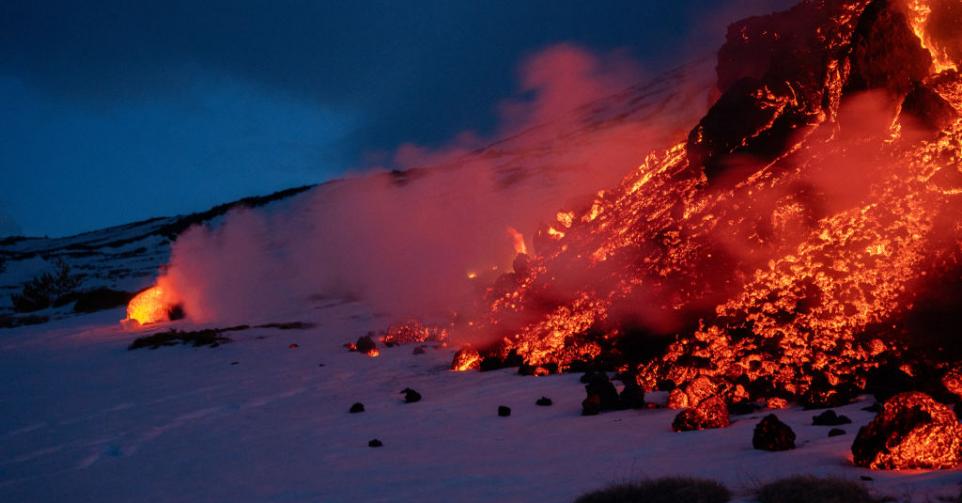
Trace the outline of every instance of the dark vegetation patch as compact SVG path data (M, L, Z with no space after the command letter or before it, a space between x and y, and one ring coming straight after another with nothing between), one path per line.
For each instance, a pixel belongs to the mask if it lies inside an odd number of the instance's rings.
M313 328L315 326L313 323L301 322L284 322L280 323L271 323L258 325L253 328L271 328L281 330L301 330Z
M19 293L11 295L14 311L20 313L28 313L48 308L52 306L59 306L64 305L70 301L70 297L82 281L81 277L73 274L67 264L59 259L55 264L55 270L51 272L46 272L36 277L24 284Z
M832 477L796 476L773 482L762 487L758 492L758 502L763 503L873 503L877 502L860 483Z
M221 334L228 332L235 332L248 330L252 328L270 328L282 330L313 328L313 324L302 322L282 322L280 323L271 323L253 326L247 325L238 325L229 327L206 329L194 331L183 331L175 329L171 329L135 339L127 349L131 350L143 348L156 349L163 346L172 346L182 344L187 344L197 347L205 346L214 347L233 341L228 337ZM176 319L177 313L171 312L171 320ZM182 311L179 316L183 318Z
M226 332L246 330L250 328L247 324L238 326L214 329L206 329L195 331L182 331L174 329L137 338L129 345L128 350L132 350L144 348L155 349L164 346L172 346L182 344L198 347L204 346L215 347L233 341L228 337L221 335Z
M679 477L672 477L645 481L613 485L609 487L580 496L574 503L724 503L731 499L730 491L718 482L700 479Z

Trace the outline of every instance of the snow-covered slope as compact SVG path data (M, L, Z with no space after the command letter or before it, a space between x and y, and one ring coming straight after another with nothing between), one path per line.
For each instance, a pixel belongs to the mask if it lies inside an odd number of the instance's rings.
M176 347L126 351L135 335L121 332L113 322L121 313L111 311L49 324L42 332L26 326L7 332L0 343L0 404L0 501L235 501L363 501L564 502L604 484L643 477L684 474L723 481L745 502L759 484L791 474L835 475L855 481L867 475L866 487L901 501L939 501L934 497L957 494L962 472L873 472L851 466L849 447L857 429L872 417L863 401L838 409L855 421L842 436L827 438L828 427L810 426L815 411L774 411L798 433L797 450L775 453L752 450L752 428L766 412L737 417L729 429L674 433L669 426L676 411L664 409L617 412L585 417L580 414L584 392L577 375L523 377L510 370L481 373L455 373L447 370L453 348L433 349L416 356L411 345L388 348L377 359L346 351L340 345L386 322L368 314L360 304L330 304L314 313L315 328L303 330L254 329L229 334L235 341L215 348ZM423 401L406 405L399 392L408 386L422 393ZM348 414L349 406L358 401L366 405L363 414ZM543 395L553 399L552 407L539 407L533 402ZM511 417L497 417L499 404L512 408ZM384 442L381 448L367 447L374 437Z

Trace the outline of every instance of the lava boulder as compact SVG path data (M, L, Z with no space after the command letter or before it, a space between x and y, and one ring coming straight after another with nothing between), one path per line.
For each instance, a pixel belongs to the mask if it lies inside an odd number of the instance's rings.
M832 428L828 433L828 437L832 437L844 435L846 434L846 431L842 429L838 428Z
M509 417L511 414L511 408L503 405L498 407L498 416L501 417Z
M625 379L623 389L619 396L621 408L628 409L641 409L645 407L645 394L643 390L634 379L635 378Z
M543 396L542 397L537 400L536 400L535 404L539 406L549 406L553 405L553 401L550 398Z
M621 401L617 390L604 372L599 372L595 373L586 373L581 379L588 381L585 387L587 396L582 404L583 408L583 415L595 415L602 411L617 410L621 408Z
M355 344L355 347L357 352L369 355L377 353L377 348L376 344L371 336L367 335L359 338Z
M352 405L349 410L349 413L360 413L365 411L365 408L363 404L359 402L357 402Z
M406 388L400 392L404 395L404 399L405 403L414 403L420 401L422 398L421 394L414 390L410 388Z
M672 428L675 432L708 429L723 428L729 426L730 422L728 408L726 402L719 396L715 396L702 401L698 405L683 410L676 416L672 424Z
M822 413L813 417L812 425L819 426L837 426L852 423L851 419L843 415L839 415L833 410L827 410Z
M773 451L782 451L794 449L796 436L793 430L786 424L778 419L775 414L770 414L766 416L755 426L752 441L753 448L758 450Z
M852 446L853 460L856 465L873 469L931 469L952 468L962 464L962 427L955 413L948 407L921 392L906 392L895 395L885 402L880 413L868 424L860 429Z
M368 442L368 446L373 448L382 447L383 443L378 439L373 439Z

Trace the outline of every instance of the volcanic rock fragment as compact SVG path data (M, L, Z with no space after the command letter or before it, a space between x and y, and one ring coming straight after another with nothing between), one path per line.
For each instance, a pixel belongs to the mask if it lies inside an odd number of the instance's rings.
M839 436L846 434L846 431L842 429L838 428L832 428L828 433L828 437L832 437Z
M685 409L677 415L672 424L672 428L675 432L708 429L723 428L729 426L730 423L728 409L724 399L719 396L715 396L708 399L704 400L696 406Z
M593 373L585 374L582 379L587 377L588 381L585 387L587 396L582 403L583 411L583 415L595 415L602 411L617 410L620 408L620 400L617 390L604 372Z
M511 411L510 407L504 406L503 405L498 407L498 416L501 417L508 417L511 415Z
M644 391L633 378L624 381L624 387L619 396L621 408L628 409L640 409L645 407L645 395Z
M414 403L420 401L422 398L421 394L414 390L410 388L406 388L400 392L404 394L404 399L405 403Z
M355 345L355 350L360 353L366 354L370 356L376 356L378 352L377 346L373 339L370 335L366 335L359 338Z
M950 369L943 377L941 381L946 390L954 394L957 398L962 399L962 370L956 369Z
M901 113L904 117L909 118L912 125L930 131L939 131L947 127L958 115L958 111L935 91L931 87L923 85L916 85L903 100Z
M752 440L753 448L758 450L773 451L781 451L794 449L796 436L793 430L786 424L778 419L775 414L769 414L762 419L755 427Z
M952 410L921 392L906 392L894 396L884 403L881 413L868 424L860 429L852 446L853 458L856 465L873 469L931 469L952 468L962 463L962 425Z
M839 415L833 410L827 410L820 414L813 417L812 424L818 426L835 426L852 423L851 419L843 415Z
M373 448L382 447L383 443L378 439L373 439L369 441L368 446Z
M465 346L455 353L451 366L451 370L462 372L463 371L478 369L480 366L481 360L481 356L477 350L470 346Z
M601 399L599 395L593 395L589 394L582 402L582 415L586 416L595 415L599 414L602 410L601 405Z
M543 396L537 400L535 401L536 405L541 406L550 406L554 403L553 402L550 398Z
M357 413L364 412L365 408L363 404L359 402L357 402L352 405L349 410L349 413Z

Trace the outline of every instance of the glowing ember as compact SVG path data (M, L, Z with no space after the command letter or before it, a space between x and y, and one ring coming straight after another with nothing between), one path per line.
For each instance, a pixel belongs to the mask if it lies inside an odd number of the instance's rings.
M160 285L156 285L141 292L128 303L125 322L137 325L143 325L171 320L171 310L176 309L177 303L176 298L170 290Z

